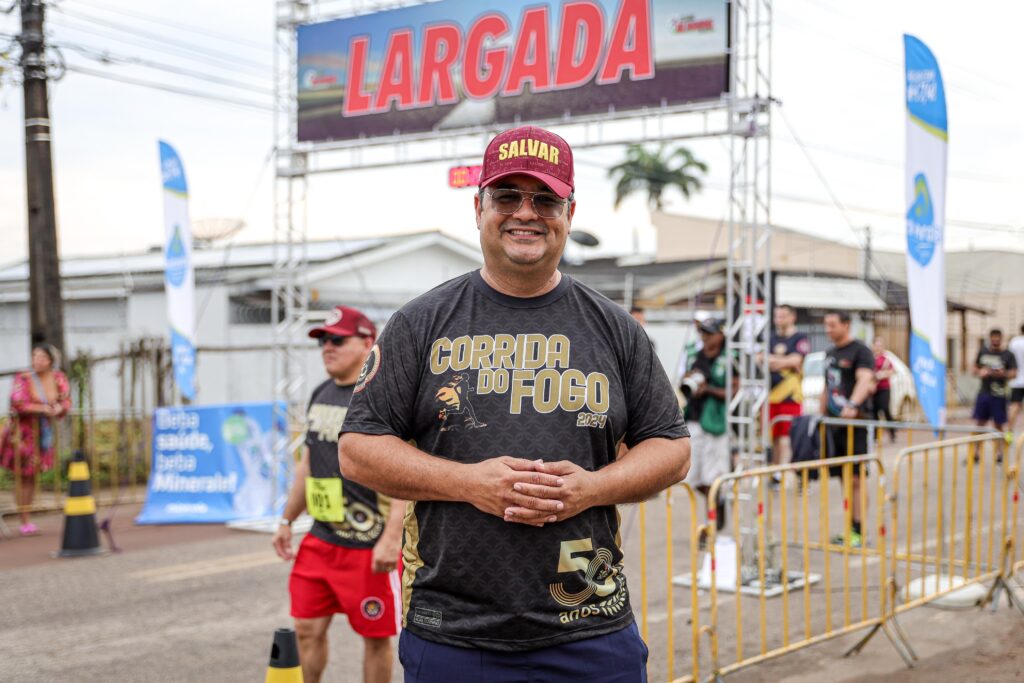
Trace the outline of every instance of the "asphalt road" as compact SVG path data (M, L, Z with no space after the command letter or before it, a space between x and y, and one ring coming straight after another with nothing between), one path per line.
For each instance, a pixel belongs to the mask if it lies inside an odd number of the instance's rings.
M273 629L288 624L287 565L273 556L267 535L227 530L220 526L136 527L131 524L133 508L119 508L114 518L114 534L123 552L96 558L57 561L48 555L60 543L60 516L39 517L43 537L0 541L0 681L160 681L259 681L264 675ZM819 681L825 675L831 683L871 681L1024 681L1024 616L1004 606L997 611L915 609L899 620L921 659L914 670L908 671L888 641L879 634L857 657L841 657L858 636L846 635L734 674L730 681ZM670 653L675 677L691 671L692 651L690 589L672 586L672 605L668 604L667 534L664 495L646 503L647 617L651 681L668 680ZM878 614L881 573L879 556L840 552L830 553L828 585L823 578L806 593L795 590L788 602L790 641L800 638L808 624L814 634L842 628L847 616L843 601L849 596L851 624L859 619L867 597L867 615ZM783 599L765 599L763 632L760 597L719 593L719 656L723 665L736 660L740 626L745 657L782 643ZM359 681L361 647L358 639L341 622L332 631L328 681ZM622 508L626 561L634 610L641 621L644 589L641 577L639 507ZM689 543L690 513L686 496L677 490L672 503L672 576L691 573ZM827 506L821 507L821 484L809 487L809 538L837 530L843 517L839 484L832 482ZM785 555L793 567L802 567L803 548L776 546L775 561ZM698 597L696 615L700 626L710 623L710 596L703 590ZM925 512L921 496L911 508L927 527L936 525L935 503ZM790 539L801 536L800 519L792 516L800 501L790 489ZM702 635L699 660L703 676L710 670L710 640ZM778 525L779 495L766 492L765 511ZM811 572L824 575L824 552L808 552ZM966 511L960 507L952 536L963 544ZM912 551L933 548L934 540L915 536ZM885 456L890 474L895 450ZM672 648L668 647L668 626L672 624ZM878 505L873 488L869 506ZM402 680L396 661L394 681Z

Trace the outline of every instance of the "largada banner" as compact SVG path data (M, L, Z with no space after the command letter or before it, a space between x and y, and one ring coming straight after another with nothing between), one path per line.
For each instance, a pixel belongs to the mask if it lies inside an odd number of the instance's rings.
M188 209L188 190L183 165L175 149L165 142L159 140L159 147L163 189L165 224L165 289L170 330L173 371L176 384L182 396L191 401L195 399L195 346L194 273L191 258L192 253L191 232Z
M482 3L478 0L440 0L398 9L298 27L298 137L300 141L336 140L551 120L667 106L719 98L728 88L728 0L580 0L568 1L506 0L500 3Z
M176 408L157 408L153 417L152 460L146 502L136 522L142 524L220 522L277 515L283 507L288 485L284 455L284 427L279 421L285 410L279 403L276 412L272 402ZM275 489L273 478L276 474L278 480Z
M937 425L945 422L946 396L946 295L944 255L944 217L948 134L946 105L942 78L936 59L925 44L913 36L905 35L906 150L907 244L907 270L912 333L910 345L910 363L920 403L930 424Z

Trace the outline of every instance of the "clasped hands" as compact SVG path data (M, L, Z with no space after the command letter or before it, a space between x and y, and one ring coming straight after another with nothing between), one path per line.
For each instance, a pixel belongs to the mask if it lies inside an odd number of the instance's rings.
M470 474L467 484L467 501L483 512L500 517L505 521L540 527L573 517L596 504L593 498L595 474L569 461L548 462L501 456L469 466Z

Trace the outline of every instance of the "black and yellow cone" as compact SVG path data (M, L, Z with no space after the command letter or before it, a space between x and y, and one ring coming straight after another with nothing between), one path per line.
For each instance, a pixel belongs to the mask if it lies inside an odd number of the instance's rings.
M88 465L83 452L77 451L68 469L69 490L64 509L65 514L63 540L61 550L57 553L57 557L77 557L104 554L104 550L100 544L95 515L96 511L95 501L91 493L91 485Z
M303 678L299 660L298 648L295 630L288 628L280 628L275 631L268 668L265 679L265 683L303 683Z

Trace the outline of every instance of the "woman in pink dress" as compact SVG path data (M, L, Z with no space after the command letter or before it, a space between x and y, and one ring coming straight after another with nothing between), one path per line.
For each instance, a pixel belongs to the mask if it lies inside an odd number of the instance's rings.
M56 347L39 343L32 350L32 369L15 376L10 398L11 416L0 435L0 465L15 473L15 494L21 522L20 534L26 536L38 534L38 528L30 521L29 514L34 494L37 474L53 469L55 457L57 421L63 418L71 408L70 389L67 377L58 368L60 356Z

